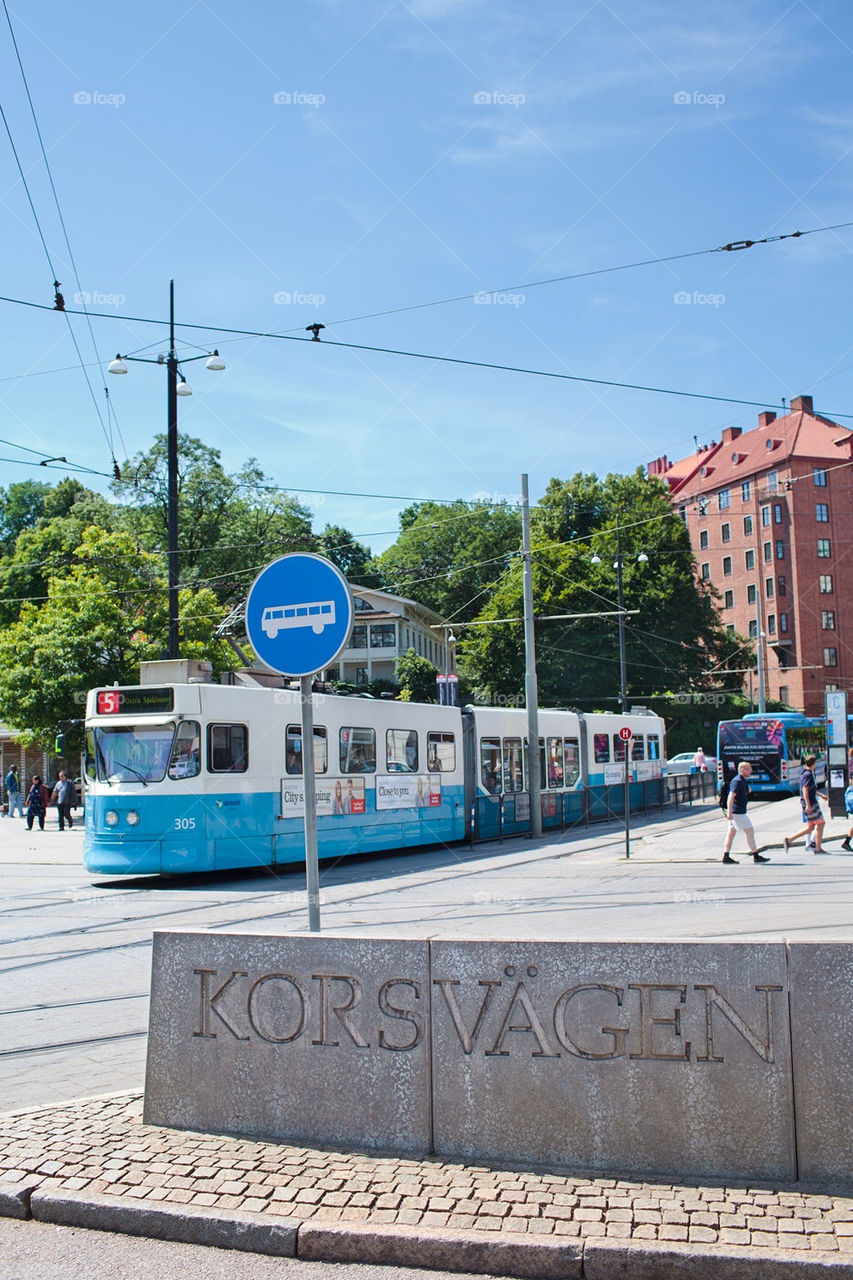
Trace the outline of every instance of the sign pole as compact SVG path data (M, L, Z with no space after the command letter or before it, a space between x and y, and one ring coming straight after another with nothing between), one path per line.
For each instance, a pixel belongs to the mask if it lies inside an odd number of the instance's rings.
M624 745L624 802L625 844L625 859L630 861L630 764L632 733L627 726L620 729L619 736Z
M309 932L320 932L319 876L317 832L316 789L314 762L314 741L312 676L301 676L300 681L300 695L302 718L302 757L304 792L304 838L307 888L309 912Z

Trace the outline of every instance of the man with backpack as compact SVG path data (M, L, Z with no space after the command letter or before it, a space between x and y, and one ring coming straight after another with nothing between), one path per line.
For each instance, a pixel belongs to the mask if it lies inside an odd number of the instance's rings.
M760 854L756 845L753 825L747 813L747 807L750 794L748 779L751 775L752 768L749 762L741 761L738 767L738 773L729 785L728 794L725 798L725 811L729 826L726 838L722 862L726 864L737 864L736 860L729 855L737 832L742 831L746 838L749 849L756 864L769 862L770 859ZM721 792L720 802L722 808L723 796Z

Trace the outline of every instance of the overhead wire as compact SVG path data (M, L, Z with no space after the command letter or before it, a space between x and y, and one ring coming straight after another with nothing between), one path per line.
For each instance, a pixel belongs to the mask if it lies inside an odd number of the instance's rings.
M98 365L102 364L89 313L86 309L85 299L62 210L26 74L6 1L2 0L3 8L45 168L77 288L77 295L81 300L92 345ZM111 426L114 421L121 441L121 433L106 387L103 388L107 401L107 424L105 425L70 319L59 291L59 282L36 214L34 205L12 138L10 130L4 114L4 121L33 214L36 219L40 236L53 277L56 294L55 309L60 310L66 315L69 332L103 432L110 451L113 468L117 469Z

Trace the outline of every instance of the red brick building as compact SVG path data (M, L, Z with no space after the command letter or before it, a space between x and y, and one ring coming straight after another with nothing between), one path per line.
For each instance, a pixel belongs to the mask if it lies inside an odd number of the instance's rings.
M810 714L823 714L826 689L853 689L853 618L848 619L853 582L853 431L815 413L810 395L793 399L788 414L760 413L755 429L725 428L720 442L699 446L695 454L671 464L665 457L648 464L649 475L660 475L670 488L672 503L687 525L700 579L717 589L722 623L745 637L763 636L767 696ZM754 645L744 655L746 668L754 658Z

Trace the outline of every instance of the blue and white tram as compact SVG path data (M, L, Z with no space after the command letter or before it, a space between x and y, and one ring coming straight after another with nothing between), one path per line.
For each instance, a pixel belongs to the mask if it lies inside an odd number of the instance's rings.
M183 873L304 861L301 715L298 691L198 683L94 690L89 694L86 723L86 829L83 861L88 870L106 874ZM319 856L329 857L455 841L465 836L461 714L456 708L315 694L313 752L317 795Z
M99 874L173 874L303 862L303 750L299 693L286 688L166 683L92 690L87 702L85 867ZM478 836L529 830L529 764L524 710L452 707L315 694L313 757L317 796L319 857L324 858L463 841L474 809ZM594 796L623 779L624 751L617 729L628 723L634 731L631 747L632 807L642 802L643 782L659 777L665 753L663 721L652 715L615 716L541 710L539 763L545 826L595 817Z
M584 714L563 710L539 709L539 782L542 799L543 828L612 816L623 809L624 790L609 791L624 782L626 743L619 737L619 728L631 727L629 770L630 807L644 808L646 783L660 782L665 751L665 726L661 718L649 712L616 715L609 713ZM519 833L529 829L529 766L526 709L469 708L465 720L466 762L468 776L472 783L469 801L475 806L477 831L482 837Z

